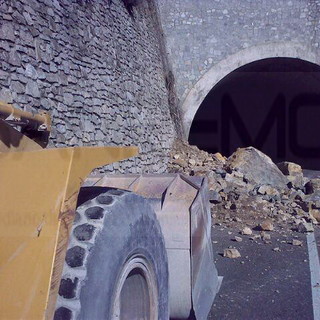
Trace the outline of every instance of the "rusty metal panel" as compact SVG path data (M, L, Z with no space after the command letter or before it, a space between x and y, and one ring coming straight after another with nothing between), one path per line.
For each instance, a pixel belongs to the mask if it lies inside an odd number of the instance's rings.
M35 319L52 318L66 250L70 228L73 218L79 189L85 178L93 168L124 159L137 154L137 148L131 147L118 148L114 147L84 147L76 148L51 149L27 152L20 152L0 153L0 201L1 207L0 216L1 220L0 229L0 314L2 319Z

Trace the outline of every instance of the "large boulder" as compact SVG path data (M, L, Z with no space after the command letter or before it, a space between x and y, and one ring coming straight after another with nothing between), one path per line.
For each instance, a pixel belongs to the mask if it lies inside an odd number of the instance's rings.
M225 166L227 170L231 171L235 170L242 173L245 179L249 182L258 185L270 185L279 190L287 189L288 180L279 169L268 156L253 147L249 147L245 148L239 148L228 158Z

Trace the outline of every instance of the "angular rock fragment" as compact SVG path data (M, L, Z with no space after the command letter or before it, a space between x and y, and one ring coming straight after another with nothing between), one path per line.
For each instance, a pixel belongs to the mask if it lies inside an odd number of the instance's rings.
M297 228L297 231L301 233L313 232L314 230L312 223L308 223L304 221L302 222L300 222Z
M316 223L320 223L320 210L318 209L311 209L310 212L311 218L312 216L314 220L318 222Z
M311 179L310 181L306 183L305 187L306 189L306 194L310 194L314 193L318 191L320 191L320 178L314 178L316 179Z
M259 194L264 195L274 196L279 195L279 193L276 189L269 185L263 185L259 187L257 191Z
M252 230L248 227L244 227L241 231L240 233L244 235L251 235L252 234Z
M187 165L188 165L186 161L179 158L175 158L177 159L173 160L173 164L176 164L180 166L181 167L187 167Z
M263 231L262 230L261 235L262 240L267 241L271 239L271 238L270 234L267 233Z
M292 240L292 245L297 246L302 246L302 241L295 239Z
M266 220L264 221L259 225L261 229L261 230L266 231L273 231L274 229L273 223L269 220Z
M218 153L213 154L213 157L217 160L221 161L223 163L227 162L226 161L226 157L222 156L221 153L218 152Z
M249 238L249 239L254 241L260 239L261 239L261 235L255 234L253 235Z
M211 190L209 190L209 200L210 202L215 204L218 203L222 202L221 196L220 195L217 191Z
M240 252L236 249L232 249L228 248L229 249L225 249L224 252L223 256L228 258L232 258L231 259L242 257L241 256Z
M282 163L278 163L277 165L280 170L284 175L288 175L293 176L302 175L302 170L301 166L292 162L280 162Z

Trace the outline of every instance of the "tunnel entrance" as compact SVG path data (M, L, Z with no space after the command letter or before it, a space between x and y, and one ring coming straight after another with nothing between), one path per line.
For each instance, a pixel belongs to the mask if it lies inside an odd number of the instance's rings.
M320 140L319 136L320 122L320 66L303 60L292 58L269 58L256 61L241 67L232 72L220 81L208 94L200 106L193 120L189 136L189 143L196 145L201 149L211 153L220 152L227 157L239 147L254 146L271 157L274 162L291 161L299 164L306 169L320 170Z

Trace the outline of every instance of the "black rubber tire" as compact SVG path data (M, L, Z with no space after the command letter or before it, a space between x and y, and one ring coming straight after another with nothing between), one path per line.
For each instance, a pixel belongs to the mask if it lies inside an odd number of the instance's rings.
M157 318L161 320L169 320L168 283L168 264L164 241L159 223L153 210L145 199L135 194L120 190L110 190L86 202L78 208L70 239L54 317L55 320L77 319L94 320L113 320L112 311L115 298L115 293L121 272L125 264L133 257L142 257L147 260L155 279L157 296ZM131 320L135 320L135 316L131 316ZM118 319L128 319L122 316Z

